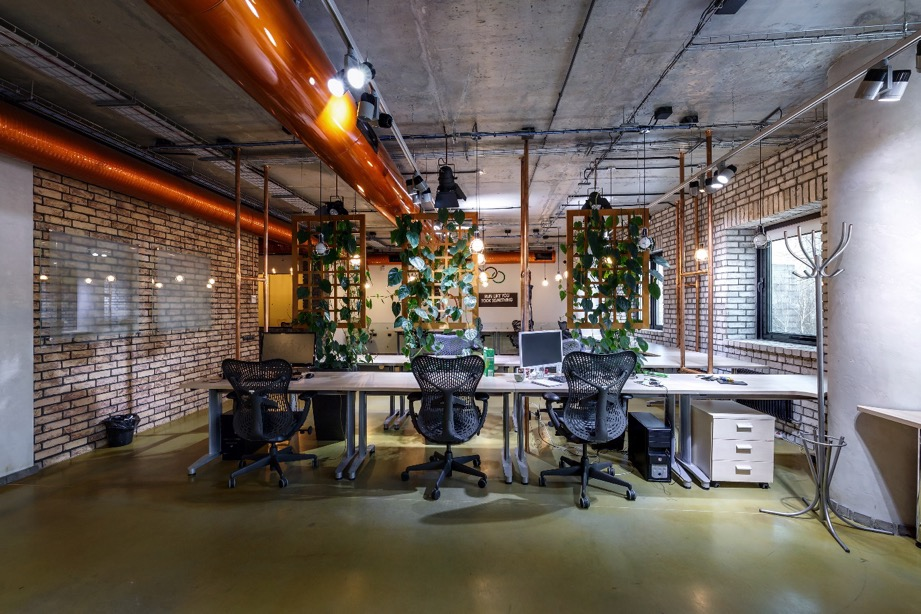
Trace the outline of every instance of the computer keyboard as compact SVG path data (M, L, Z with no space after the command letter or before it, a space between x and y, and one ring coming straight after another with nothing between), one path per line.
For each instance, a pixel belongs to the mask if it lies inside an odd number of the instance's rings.
M539 378L530 380L532 383L548 387L556 387L562 385L565 381L565 377L563 382L559 382L549 378Z
M565 383L567 378L563 375L550 375L546 378L548 379L555 382L560 383Z

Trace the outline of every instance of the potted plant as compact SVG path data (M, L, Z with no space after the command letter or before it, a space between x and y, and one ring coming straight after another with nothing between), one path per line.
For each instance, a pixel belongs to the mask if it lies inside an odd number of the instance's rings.
M394 328L403 330L402 352L409 360L421 353L432 353L440 349L435 334L453 333L474 343L478 341L482 327L478 311L476 264L472 259L471 242L477 230L476 222L468 224L468 216L461 210L440 209L436 214L404 215L397 218L397 224L391 235L392 244L403 246L400 257L403 267L391 269L388 274L388 286L394 288L392 310L395 317Z

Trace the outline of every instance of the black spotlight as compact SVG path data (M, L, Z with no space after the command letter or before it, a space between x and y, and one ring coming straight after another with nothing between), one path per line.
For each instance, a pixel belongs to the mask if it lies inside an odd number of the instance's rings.
M316 214L319 215L328 215L332 216L343 215L348 215L348 211L341 199L334 199L325 203L317 209Z
M439 182L435 199L435 208L459 208L459 200L466 200L466 196L459 186L456 184L453 169L449 166L445 165L440 167L439 172Z
M583 210L598 209L610 208L610 203L607 199L603 197L597 192L591 192L588 198L582 208Z

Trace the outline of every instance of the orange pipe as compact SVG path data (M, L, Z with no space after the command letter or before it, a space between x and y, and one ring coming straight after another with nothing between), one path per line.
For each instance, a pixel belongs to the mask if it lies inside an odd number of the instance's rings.
M235 207L233 202L125 154L119 152L4 103L0 103L0 151L29 162L36 166L198 217L226 227L235 227ZM264 222L256 212L243 211L241 215L241 228L250 233L263 234ZM278 221L269 223L269 235L275 241L291 243L291 227Z
M357 108L350 95L334 98L327 90L327 81L337 72L292 1L254 2L215 0L147 0L149 4L312 151L329 167L393 224L397 215L416 212L401 175L383 145L375 152L356 126Z

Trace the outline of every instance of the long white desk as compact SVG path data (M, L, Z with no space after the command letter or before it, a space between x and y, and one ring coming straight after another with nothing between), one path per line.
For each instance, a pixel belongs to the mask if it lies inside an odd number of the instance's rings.
M918 445L916 453L917 466L916 489L916 546L921 547L921 410L903 410L857 405L858 412L867 414L914 428L918 430Z
M688 472L694 475L705 489L709 487L709 478L691 462L690 397L708 398L807 399L816 397L816 377L804 375L745 375L746 386L729 385L703 380L692 374L676 374L660 379L664 386L651 388L631 378L624 387L623 393L639 397L665 397L666 413L672 426L676 426L676 413L681 412L677 424L682 443L676 456L674 444L672 468L676 479L688 489L692 483ZM407 372L317 372L313 378L293 381L288 389L293 395L307 391L347 394L346 454L335 471L336 479L346 476L353 480L366 457L374 452L374 446L367 443L367 396L378 394L404 394L418 390L414 376ZM523 400L525 396L541 395L548 391L566 391L565 383L551 389L528 381L516 382L510 373L481 378L478 391L503 396L503 443L502 464L505 481L510 484L513 479L512 457L510 453L510 406L507 395L515 394L514 408L519 426L523 424ZM220 455L221 437L220 428L221 394L232 389L225 380L186 381L183 388L207 390L209 394L209 451L188 468L189 475L194 475L197 469ZM528 468L524 445L525 429L519 428L515 461L523 483L528 484ZM355 392L360 394L357 412L355 401ZM356 446L356 422L358 438Z

